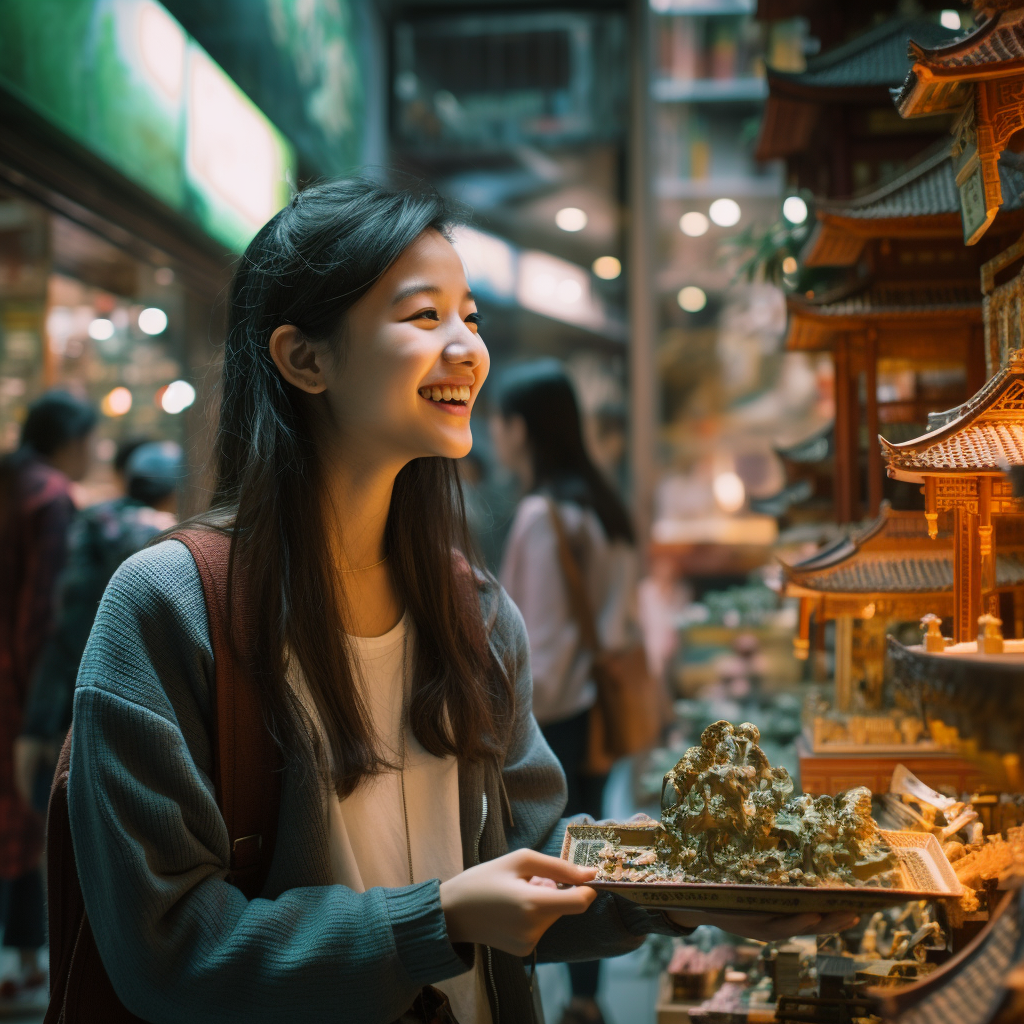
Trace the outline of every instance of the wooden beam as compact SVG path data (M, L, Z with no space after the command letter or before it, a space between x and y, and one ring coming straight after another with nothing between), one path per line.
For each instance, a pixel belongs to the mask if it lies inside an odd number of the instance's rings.
M850 359L848 338L844 335L840 338L833 353L834 367L834 399L835 411L834 434L834 481L833 488L835 517L838 523L851 522L850 480L852 472L849 462L850 446L849 438Z
M966 642L976 639L978 626L977 621L982 612L981 576L979 535L978 528L980 524L978 515L968 511L958 504L954 511L954 597L953 636L955 643Z
M648 0L632 0L630 7L630 130L628 160L629 227L627 272L630 328L629 362L630 384L630 470L634 525L640 541L640 559L645 562L653 515L659 409L655 356L656 328L656 300L654 292L654 222L651 180L651 112L650 81L652 20Z
M835 660L834 683L834 704L837 711L848 711L852 709L853 695L852 668L853 638L853 616L843 615L835 618Z
M866 418L867 422L867 486L868 516L874 518L879 514L882 497L884 474L881 446L878 440L879 428L879 419L877 373L877 361L878 333L873 329L869 329L865 341Z

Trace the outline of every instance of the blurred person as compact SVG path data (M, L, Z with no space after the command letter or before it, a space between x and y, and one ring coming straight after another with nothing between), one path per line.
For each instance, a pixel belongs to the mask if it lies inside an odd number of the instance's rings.
M19 792L28 803L41 776L48 792L49 782L45 767L51 770L70 723L74 687L82 655L106 585L122 562L155 536L176 524L177 492L184 473L183 451L177 443L132 439L119 447L113 466L124 481L125 495L81 510L72 525L69 535L67 564L60 581L55 623L40 657L25 710L22 733L15 745L15 773Z
M65 563L68 531L75 512L70 485L85 478L90 464L90 443L98 415L90 404L64 391L48 391L30 405L17 450L0 461L0 623L0 918L4 925L4 946L19 950L18 973L0 981L0 1004L46 999L46 976L37 954L45 942L43 887L39 861L42 850L44 797L35 807L15 786L14 743L19 734L33 674L52 622L57 581Z
M633 528L624 505L586 452L576 394L569 378L557 360L542 360L509 370L501 382L497 401L499 413L491 418L492 441L497 458L518 477L525 495L517 509L498 578L523 615L529 640L533 681L533 710L545 738L562 765L568 783L567 815L583 813L600 820L607 775L589 775L586 768L591 712L597 693L590 675L592 652L584 647L560 565L557 536L550 514L549 498L555 501L588 592L602 645L612 650L626 647L633 610L636 569ZM562 1024L602 1021L596 1001L600 961L569 963L573 997Z
M650 558L650 573L638 583L638 618L643 634L648 667L652 675L668 684L668 693L675 694L675 688L668 676L669 667L680 646L679 617L692 598L692 590L678 577L676 562L670 555L656 551Z

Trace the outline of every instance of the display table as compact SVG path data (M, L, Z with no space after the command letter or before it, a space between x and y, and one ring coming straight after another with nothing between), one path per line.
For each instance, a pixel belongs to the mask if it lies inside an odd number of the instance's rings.
M858 786L866 786L874 793L888 793L892 774L897 764L903 764L924 783L936 789L944 785L953 786L958 793L973 791L985 781L982 767L958 753L943 751L915 751L911 748L905 753L814 753L802 736L796 743L799 760L800 784L803 791L812 794L833 794Z

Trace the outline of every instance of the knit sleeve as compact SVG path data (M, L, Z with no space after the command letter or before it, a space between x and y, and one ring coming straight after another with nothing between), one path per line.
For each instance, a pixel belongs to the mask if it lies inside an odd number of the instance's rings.
M245 1022L257 1024L319 1020L387 1024L406 1010L421 987L467 970L447 939L438 882L358 893L340 885L310 885L287 889L272 899L248 899L226 880L229 838L214 795L210 733L213 662L199 577L185 548L172 540L133 556L115 575L103 599L84 657L75 696L69 806L75 856L90 924L115 991L130 1011L154 1024Z

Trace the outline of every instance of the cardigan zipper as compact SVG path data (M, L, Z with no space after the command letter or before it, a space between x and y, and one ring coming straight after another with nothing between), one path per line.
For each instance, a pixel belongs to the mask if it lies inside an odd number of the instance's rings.
M484 945L483 950L485 955L487 967L487 977L490 987L495 1009L493 1024L500 1024L500 1013L497 989L494 977L492 951L490 947ZM482 793L482 815L476 839L474 854L476 864L481 863L480 856L480 848L488 814L488 802L486 793Z

